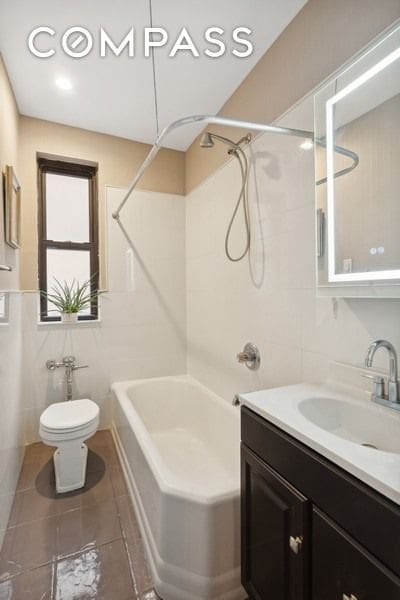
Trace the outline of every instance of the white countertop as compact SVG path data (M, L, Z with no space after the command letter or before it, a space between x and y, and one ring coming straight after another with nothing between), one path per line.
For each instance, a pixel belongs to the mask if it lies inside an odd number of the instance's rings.
M320 454L373 488L388 498L400 505L400 411L380 406L372 402L366 393L354 388L328 382L327 384L302 384L248 393L240 396L242 404ZM331 404L335 406L335 401L350 403L353 415L360 418L368 412L368 421L373 423L374 430L371 435L371 426L368 439L362 440L352 435L340 426L332 426L330 431L321 428L306 417L300 403L309 399L322 398L332 400ZM376 447L382 441L381 447L394 451L378 450L362 446L362 441L369 442L372 434ZM357 425L362 428L362 420Z

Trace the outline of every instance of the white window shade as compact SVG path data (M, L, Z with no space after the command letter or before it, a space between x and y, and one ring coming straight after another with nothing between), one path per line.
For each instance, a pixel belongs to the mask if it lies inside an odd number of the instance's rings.
M87 178L75 177L65 175L50 173L46 173L46 219L47 239L57 241L89 242L89 182Z

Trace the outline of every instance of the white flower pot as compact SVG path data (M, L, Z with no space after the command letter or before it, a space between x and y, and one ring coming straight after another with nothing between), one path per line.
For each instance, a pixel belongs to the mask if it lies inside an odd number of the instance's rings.
M61 313L61 321L64 323L76 323L78 320L78 313Z

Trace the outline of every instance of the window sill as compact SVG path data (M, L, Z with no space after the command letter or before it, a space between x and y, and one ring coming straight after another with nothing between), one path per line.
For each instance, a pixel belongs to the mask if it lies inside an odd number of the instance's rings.
M71 323L59 321L37 321L37 327L46 329L47 328L51 329L54 328L68 328L72 329L79 328L89 328L94 327L96 328L101 326L101 319L95 319L91 320L86 320L78 321Z

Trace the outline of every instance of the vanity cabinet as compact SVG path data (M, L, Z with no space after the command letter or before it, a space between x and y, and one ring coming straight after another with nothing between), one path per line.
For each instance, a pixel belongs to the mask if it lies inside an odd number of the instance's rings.
M251 597L257 600L271 597L275 600L303 600L307 599L308 571L308 552L310 504L308 500L249 450L244 447L242 449L243 484L245 491L243 506L243 517L245 548L243 568L243 582ZM292 546L289 551L288 540Z
M323 600L341 600L357 598L357 600L400 600L400 582L397 578L368 552L327 517L317 509L314 508L312 522L312 582L313 598Z
M384 497L247 408L242 407L241 484L242 583L251 600L400 600L400 507Z

